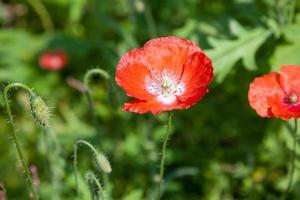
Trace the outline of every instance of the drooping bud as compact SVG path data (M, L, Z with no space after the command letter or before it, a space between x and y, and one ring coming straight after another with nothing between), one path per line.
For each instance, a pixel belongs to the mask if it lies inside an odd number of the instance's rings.
M100 154L96 155L96 160L95 158L96 164L96 166L104 172L107 173L111 173L112 169L110 163L106 157L107 156L102 155L104 154L98 153Z
M48 126L50 117L50 114L49 109L44 100L39 96L32 96L30 100L30 103L32 114L35 120L39 125L44 126Z

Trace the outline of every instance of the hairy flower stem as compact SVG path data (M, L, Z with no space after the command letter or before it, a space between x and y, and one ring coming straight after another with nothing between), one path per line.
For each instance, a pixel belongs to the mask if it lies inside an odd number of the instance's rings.
M86 179L90 187L91 193L91 194L94 200L95 199L103 200L105 199L104 195L105 197L104 191L98 179L95 175L94 173L90 172L88 172L85 177L86 177Z
M89 143L83 140L79 140L75 143L74 148L74 157L73 164L74 170L75 184L77 195L78 193L78 177L77 173L78 175L77 164L77 157L78 145L81 144L82 144L89 148L89 149L93 154L94 156L97 155L97 152L95 148Z
M94 160L95 165L97 169L97 170L102 171L105 173L110 173L112 169L111 170L111 166L109 162L106 158L105 156L100 153L89 143L83 140L79 140L75 143L74 148L74 158L73 163L74 171L75 183L77 195L78 195L78 181L77 158L77 153L79 144L81 144L88 148L91 153L92 153Z
M9 122L11 125L12 130L11 134L12 140L16 147L17 152L23 168L25 172L26 180L30 190L33 199L36 200L38 199L38 195L34 186L33 183L31 175L29 171L27 163L25 159L23 151L18 141L16 133L16 128L14 123L12 114L11 109L9 103L8 94L10 89L15 88L21 88L28 92L31 97L34 97L35 95L31 89L25 85L21 83L12 83L5 87L4 92L4 99L7 113L9 118Z
M89 107L89 109L93 118L94 125L98 132L99 128L99 125L96 114L95 110L95 106L92 100L89 84L93 76L99 76L105 79L107 86L109 89L109 84L108 82L110 78L110 77L108 74L108 73L101 69L97 68L87 71L86 74L84 76L84 86L85 88L84 93L86 97Z
M94 161L95 166L99 172L100 171L101 171L107 174L108 174L112 171L111 166L109 162L104 155L100 153L89 143L83 140L78 140L74 145L74 158L73 162L76 191L76 195L78 196L79 195L78 184L78 173L77 166L78 148L80 144L81 144L88 148L88 150L92 153ZM98 199L104 200L104 191L100 183L100 182L94 174L90 172L91 173L87 173L86 178L87 181L90 187L94 185L96 189L95 192L92 193L95 198Z
M165 138L163 143L161 155L160 168L159 184L158 187L158 199L162 198L161 197L162 190L164 178L164 171L165 159L166 153L167 143L169 139L171 123L172 118L172 114L170 111L168 114L168 119L166 127Z
M283 200L286 199L287 199L288 195L289 191L290 192L293 181L293 179L295 168L296 155L297 141L297 127L298 129L297 119L294 119L294 130L292 131L293 141L293 147L291 161L291 167L289 180L288 185L282 198Z

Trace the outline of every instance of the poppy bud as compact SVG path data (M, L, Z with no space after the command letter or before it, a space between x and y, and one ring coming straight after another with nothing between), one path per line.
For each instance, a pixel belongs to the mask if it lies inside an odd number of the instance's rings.
M101 153L97 155L96 156L96 166L104 172L107 173L111 173L112 169L110 163L106 157L102 154Z
M42 68L46 70L53 71L59 70L63 68L64 68L68 61L68 57L66 53L64 51L58 50L57 51L47 52L44 53L40 56L39 60L39 64L41 67Z
M32 96L30 100L31 111L34 118L39 125L44 126L48 126L49 122L50 114L49 110L44 100L39 96Z

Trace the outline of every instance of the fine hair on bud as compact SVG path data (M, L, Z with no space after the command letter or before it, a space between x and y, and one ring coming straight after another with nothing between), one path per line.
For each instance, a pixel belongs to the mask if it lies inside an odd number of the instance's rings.
M32 114L35 120L39 125L44 126L48 126L50 117L50 114L49 109L44 100L39 96L32 96L30 100L30 105Z
M102 171L109 174L110 172L111 174L112 169L110 163L106 157L105 155L104 157L104 155L100 153L94 156L97 156L94 158L96 158L95 160L97 168L99 168L99 170L103 170Z

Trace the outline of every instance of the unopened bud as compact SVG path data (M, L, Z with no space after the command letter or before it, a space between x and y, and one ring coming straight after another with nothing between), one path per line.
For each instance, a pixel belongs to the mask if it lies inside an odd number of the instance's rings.
M112 169L110 163L106 157L102 154L101 153L97 155L96 156L96 163L97 167L101 169L103 172L107 173L111 173Z
M39 125L44 126L48 126L50 117L49 109L44 100L39 96L34 96L30 98L30 103L32 114L35 120Z

